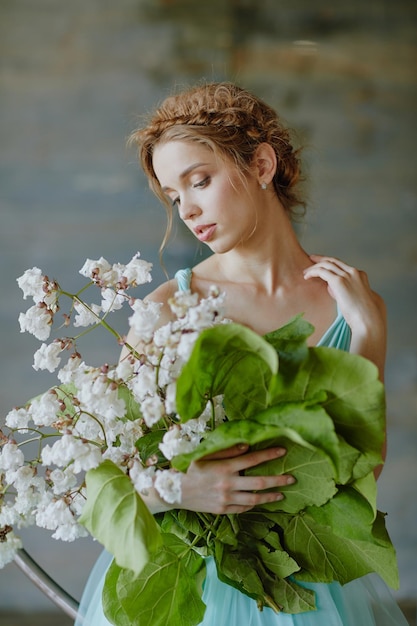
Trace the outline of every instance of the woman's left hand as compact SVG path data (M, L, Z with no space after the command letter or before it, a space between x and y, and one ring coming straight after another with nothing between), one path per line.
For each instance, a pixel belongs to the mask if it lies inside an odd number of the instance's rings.
M310 257L314 264L304 271L304 279L318 277L326 282L329 294L336 300L339 309L352 331L351 351L370 359L378 366L382 379L384 366L386 346L386 314L384 302L380 296L371 289L366 273L347 264L336 258L325 256L311 255Z

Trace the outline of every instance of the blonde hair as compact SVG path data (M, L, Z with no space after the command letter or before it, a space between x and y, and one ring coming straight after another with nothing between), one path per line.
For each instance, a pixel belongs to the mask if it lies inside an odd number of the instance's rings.
M277 168L273 181L274 189L282 205L292 219L296 218L305 207L305 202L299 190L299 183L302 179L299 152L292 145L289 129L284 126L275 111L270 106L248 91L228 82L199 85L167 98L163 102L150 118L145 126L134 131L129 138L129 144L137 146L140 162L149 182L150 187L167 208L168 224L161 250L165 247L172 228L172 207L162 191L153 167L153 151L158 144L174 140L198 142L206 146L221 158L231 160L243 174L248 171L257 147L262 143L269 143L274 150L277 158Z

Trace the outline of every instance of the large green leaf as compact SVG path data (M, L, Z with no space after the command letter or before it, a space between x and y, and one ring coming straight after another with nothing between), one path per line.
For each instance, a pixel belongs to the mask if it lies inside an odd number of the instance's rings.
M134 572L139 573L148 559L149 553L154 551L162 544L161 533L159 527L143 501L137 493L129 478L113 462L106 460L96 468L88 471L86 475L87 493L87 500L80 521L96 539L102 543L109 552L113 554L119 566L130 569Z
M377 515L377 485L374 473L370 472L368 475L355 481L351 483L351 487L357 491L366 499L368 503L371 507L373 512L373 521Z
M174 535L164 534L164 545L151 555L149 561L138 576L128 570L120 570L116 580L110 578L105 582L111 584L116 583L116 588L106 594L116 596L121 604L123 611L128 617L130 626L166 626L170 624L177 626L195 626L201 622L204 616L205 606L201 599L202 584L205 568L205 560Z
M209 399L221 394L225 394L225 406L229 419L240 418L254 414L267 406L269 395L269 383L272 375L278 370L278 356L273 347L256 333L245 327L235 324L225 324L203 331L197 340L190 358L184 367L177 381L176 400L177 410L183 422L199 416L204 409Z
M321 505L329 499L336 492L335 481L335 469L329 456L321 450L306 441L293 429L266 424L261 426L256 420L237 420L223 423L213 431L209 432L205 440L191 453L178 456L172 460L173 466L182 471L186 470L190 463L207 455L240 443L248 443L252 449L260 449L274 447L283 447L287 449L286 455L245 471L247 475L276 475L287 473L295 476L297 483L293 485L280 488L286 496L284 500L263 506L272 510L278 509L294 513L311 504Z
M196 551L202 555L207 556L208 552L207 547L207 533L211 523L204 524L203 518L208 518L213 520L215 516L210 514L200 514L195 512L182 509L174 509L164 513L161 525L161 530L165 533L169 533L177 536L183 541L188 544L192 543Z
M398 588L398 574L394 549L385 528L383 516L379 512L374 522L374 512L368 502L354 488L344 487L335 497L322 507L310 507L300 515L281 517L280 522L284 529L284 542L288 551L302 567L302 571L294 576L300 580L329 582L337 579L343 584L375 570L393 588Z
M289 381L280 373L273 379L271 392L273 397L272 404L313 399L322 390L327 391L327 400L323 402L323 406L334 422L336 430L347 442L361 453L356 462L352 472L355 479L365 476L381 462L381 451L384 438L385 414L385 400L384 387L378 377L378 371L374 364L362 357L331 348L309 348L309 356L300 366L295 376Z
M267 570L273 575L284 579L300 569L297 563L282 547L279 535L275 530L270 529L275 526L269 519L257 511L255 515L245 514L236 516L240 527L238 532L239 550L257 553L261 559L263 566ZM255 537L259 540L254 542Z
M254 419L259 423L291 428L296 431L304 439L313 445L323 450L332 460L336 468L339 466L340 453L338 437L335 430L333 421L323 408L320 403L326 399L326 395L319 394L315 400L310 402L287 402L275 405L256 415Z
M314 327L308 322L303 319L302 315L298 315L281 328L264 335L265 340L269 342L275 349L279 355L280 367L282 374L286 379L292 376L298 369L302 361L306 359L308 355L307 339L314 331Z
M247 549L234 550L226 546L218 560L218 577L223 581L256 600L259 608L267 606L278 612L283 611L287 613L297 613L315 609L315 593L304 588L287 578L281 578L270 572L265 568L261 558L255 553Z
M102 598L103 611L108 621L115 626L131 626L130 619L124 610L121 604L116 592L118 580L120 575L124 570L116 564L117 563L113 560L106 573L105 581L103 589Z

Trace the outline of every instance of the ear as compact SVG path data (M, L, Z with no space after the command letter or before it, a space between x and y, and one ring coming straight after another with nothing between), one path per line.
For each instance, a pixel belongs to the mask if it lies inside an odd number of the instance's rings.
M269 184L272 180L275 174L277 165L277 160L275 152L271 145L267 143L262 143L257 148L254 155L253 160L254 173L260 184L263 182Z

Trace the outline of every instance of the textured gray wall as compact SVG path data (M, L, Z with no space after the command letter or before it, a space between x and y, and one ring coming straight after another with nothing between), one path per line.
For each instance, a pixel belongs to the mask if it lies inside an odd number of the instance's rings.
M34 372L30 364L38 342L18 332L17 315L25 307L14 279L27 268L37 265L69 287L86 257L104 256L124 263L138 250L155 264L154 283L163 280L156 256L165 216L147 190L132 153L125 150L125 139L138 117L168 93L174 84L192 83L199 79L232 79L252 89L277 107L307 145L306 158L310 175L310 210L299 235L308 251L336 255L368 271L372 283L387 301L390 327L387 375L389 455L380 483L379 508L388 512L387 524L397 548L401 578L400 598L416 600L417 512L415 489L417 462L417 329L414 319L417 308L416 185L415 158L416 134L416 10L414 1L352 0L348 3L301 0L215 0L205 3L180 0L70 0L2 0L0 4L0 261L0 332L1 360L0 415L45 387L50 378ZM47 532L25 532L26 547L66 589L79 596L90 566L101 548L88 539L67 546L50 540ZM0 572L0 607L53 608L13 564ZM170 272L193 261L198 254L181 228L165 256ZM100 362L117 358L117 346L91 344L90 361Z

